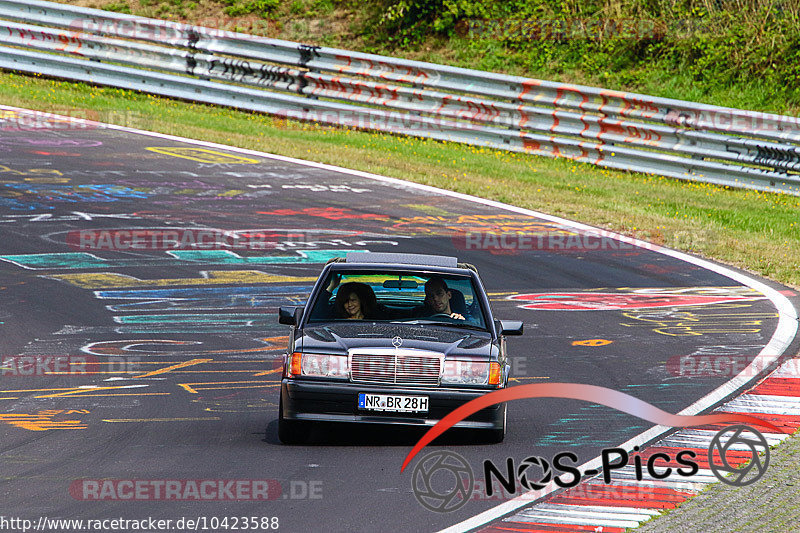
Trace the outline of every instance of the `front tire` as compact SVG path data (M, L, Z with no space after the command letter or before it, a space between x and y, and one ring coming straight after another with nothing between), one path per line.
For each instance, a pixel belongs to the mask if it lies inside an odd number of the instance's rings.
M281 397L279 408L278 433L279 440L285 445L294 445L306 443L310 435L310 427L309 423L304 421L288 420L283 417L283 402Z
M507 421L507 406L505 403L502 408L503 410L501 427L488 430L482 430L481 439L483 443L490 444L497 444L502 443L506 435Z

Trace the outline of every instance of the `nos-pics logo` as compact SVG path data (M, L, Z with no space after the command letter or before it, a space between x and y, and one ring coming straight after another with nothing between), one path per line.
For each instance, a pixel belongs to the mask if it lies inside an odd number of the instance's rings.
M562 489L577 486L583 478L601 474L606 485L612 481L611 471L628 467L632 457L635 479L641 481L645 472L655 479L664 479L673 474L689 477L698 473L699 465L694 460L697 454L692 450L680 450L674 459L663 453L652 454L645 462L640 455L630 455L621 448L603 449L602 468L581 471L576 467L578 457L570 452L558 453L552 461L536 456L525 458L517 467L509 457L504 472L488 460L484 461L483 484L489 497L493 492L493 476L510 495L519 490L541 490L552 481ZM472 499L476 484L474 472L465 458L454 452L442 450L429 453L416 464L412 474L412 489L418 502L428 510L444 513L455 511ZM708 449L707 457L710 470L724 483L737 486L749 485L761 478L769 465L769 446L763 435L751 427L744 425L735 425L722 429L713 437Z

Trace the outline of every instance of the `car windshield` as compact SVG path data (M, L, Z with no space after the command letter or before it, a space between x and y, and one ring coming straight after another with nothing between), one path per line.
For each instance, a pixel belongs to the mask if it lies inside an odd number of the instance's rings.
M416 324L441 323L453 326L486 330L485 314L472 279L468 276L442 275L409 271L349 271L337 270L331 272L323 282L322 289L317 295L309 321L313 323L342 320L358 320L412 323Z

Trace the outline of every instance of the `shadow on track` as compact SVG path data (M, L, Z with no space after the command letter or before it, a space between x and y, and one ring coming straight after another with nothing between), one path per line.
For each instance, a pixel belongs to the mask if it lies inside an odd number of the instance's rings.
M321 422L313 425L309 440L302 446L414 446L429 428L425 427L416 428L373 425L366 424L328 423ZM433 445L446 445L450 446L483 444L479 432L462 429L451 429L433 442ZM276 418L267 425L263 442L273 445L283 446L278 437L278 424Z

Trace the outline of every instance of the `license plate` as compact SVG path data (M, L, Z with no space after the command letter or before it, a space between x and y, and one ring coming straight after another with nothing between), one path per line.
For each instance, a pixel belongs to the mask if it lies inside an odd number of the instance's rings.
M365 410L399 412L427 412L429 399L427 396L386 395L379 394L359 393L358 400L358 408Z

